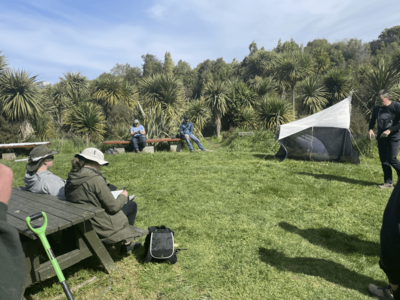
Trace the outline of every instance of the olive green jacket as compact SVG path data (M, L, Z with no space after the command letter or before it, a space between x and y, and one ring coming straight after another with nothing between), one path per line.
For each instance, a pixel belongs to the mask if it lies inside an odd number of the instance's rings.
M122 241L132 239L134 232L130 226L126 215L120 210L128 200L126 196L120 195L115 199L110 190L106 181L101 172L89 167L85 167L77 172L70 172L67 179L65 189L66 200L76 203L93 205L104 209L105 213L90 219L95 231L103 243L112 244Z

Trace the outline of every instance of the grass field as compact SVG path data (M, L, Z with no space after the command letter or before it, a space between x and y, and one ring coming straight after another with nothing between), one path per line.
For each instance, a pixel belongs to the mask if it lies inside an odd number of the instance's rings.
M158 152L154 154L122 154L105 157L111 164L101 170L109 182L121 187L126 185L129 194L135 194L139 209L136 225L143 228L155 225L166 225L175 231L175 243L189 250L178 253L178 264L141 264L142 249L127 257L112 254L123 274L116 272L112 274L112 289L103 295L102 299L368 299L366 288L369 283L385 285L386 277L379 267L379 234L383 212L391 191L378 189L375 185L382 182L382 171L377 157L367 159L376 179L374 181L364 161L359 165L287 160L281 163L269 155L260 163L266 153L225 145L212 152L178 153ZM76 299L97 299L109 287L109 279L95 258L90 258L64 272L71 288L95 276L99 278L94 283L78 290L75 294ZM28 299L52 299L63 292L55 277L27 289ZM56 158L52 172L66 179L73 154L61 152ZM25 163L5 162L14 172L14 186L23 185Z

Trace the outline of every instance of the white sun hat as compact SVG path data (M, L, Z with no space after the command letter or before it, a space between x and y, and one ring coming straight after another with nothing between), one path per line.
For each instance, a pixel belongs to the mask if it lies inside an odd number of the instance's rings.
M97 162L98 163L101 165L108 165L109 163L109 162L104 160L104 154L99 149L95 148L87 148L82 151L82 152L75 155L75 157L78 156L80 156L86 159Z

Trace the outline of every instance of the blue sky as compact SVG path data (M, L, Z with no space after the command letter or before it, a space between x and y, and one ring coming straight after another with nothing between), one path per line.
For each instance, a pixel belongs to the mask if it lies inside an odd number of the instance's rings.
M254 39L259 47L264 46L266 50L274 48L280 38L284 41L292 38L300 44L319 38L325 38L332 42L344 39L357 38L366 42L376 39L382 30L400 24L400 0L394 0L235 0L152 0L142 1L132 0L96 1L74 0L62 1L38 0L32 1L0 0L0 49L7 57L10 67L16 69L25 69L33 75L39 74L39 80L56 83L65 72L75 72L79 71L90 79L94 79L103 72L108 72L116 63L123 64L128 63L132 66L142 66L142 55L148 53L155 55L162 61L166 50L170 52L175 63L181 59L188 62L193 68L206 59L214 60L221 57L228 63L235 58L240 61L248 54L248 46Z

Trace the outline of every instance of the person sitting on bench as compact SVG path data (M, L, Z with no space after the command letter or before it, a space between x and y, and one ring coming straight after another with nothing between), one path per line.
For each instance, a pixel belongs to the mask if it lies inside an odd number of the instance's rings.
M133 148L136 153L140 153L146 146L146 142L145 131L144 127L141 125L139 125L139 120L135 119L131 128L130 131L131 137L132 135L131 141L133 145Z
M193 126L192 122L189 121L189 116L185 115L184 117L184 121L182 122L180 126L180 130L181 138L185 140L189 148L190 152L194 152L194 150L192 144L190 143L190 139L192 139L198 146L201 150L202 151L206 151L199 140L193 134Z
M65 200L65 180L55 175L51 172L47 170L53 166L54 156L60 152L50 150L46 145L42 145L33 149L30 153L28 163L26 166L27 171L25 175L24 181L26 190L34 193L49 194L57 197L62 200Z
M101 166L110 164L104 160L104 155L99 149L93 148L87 148L80 153L75 155L75 157L72 161L72 169L68 175L65 192L67 201L99 207L104 209L105 213L90 219L95 231L103 243L108 244L124 243L120 250L120 254L124 255L142 246L141 242L135 243L130 241L136 236L133 227L137 212L137 205L133 200L134 196L128 197L128 192L125 190L119 194L117 198L114 197L105 178L100 171Z

